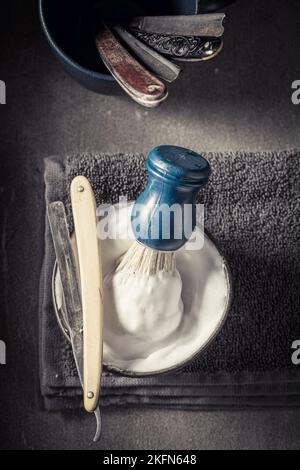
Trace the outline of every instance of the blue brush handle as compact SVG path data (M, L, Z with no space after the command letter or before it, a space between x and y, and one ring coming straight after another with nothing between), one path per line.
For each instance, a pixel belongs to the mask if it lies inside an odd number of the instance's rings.
M196 221L196 197L199 191L208 181L211 172L209 163L200 155L186 148L165 145L154 148L150 153L146 163L149 174L148 182L144 191L138 198L133 207L131 220L133 231L137 240L148 247L161 251L175 251L185 244L195 227ZM185 205L189 205L188 211L184 210ZM173 216L170 208L174 209Z

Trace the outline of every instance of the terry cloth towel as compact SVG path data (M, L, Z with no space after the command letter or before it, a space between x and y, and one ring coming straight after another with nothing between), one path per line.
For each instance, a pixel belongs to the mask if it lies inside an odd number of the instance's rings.
M234 284L234 299L226 324L216 339L199 358L179 372L148 378L128 378L105 372L103 377L102 404L137 404L192 409L224 407L275 406L300 405L300 367L292 363L293 344L300 336L300 151L277 153L206 154L213 171L210 183L200 194L200 201L205 204L205 225L229 263ZM68 157L64 165L53 159L45 159L46 203L61 199L66 206L70 231L73 229L68 188L73 177L82 173L90 179L96 195L97 203L117 203L120 196L126 196L130 200L135 199L144 187L147 178L144 157L137 155L113 155L85 154ZM80 406L82 394L70 347L58 327L52 303L51 279L55 256L48 223L46 217L45 232L45 256L40 286L40 378L42 395L47 409L60 409Z

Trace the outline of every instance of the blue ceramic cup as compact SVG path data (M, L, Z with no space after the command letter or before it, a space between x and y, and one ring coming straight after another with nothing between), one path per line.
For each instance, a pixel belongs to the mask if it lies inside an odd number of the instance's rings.
M198 0L39 0L41 24L47 39L53 51L71 77L87 88L101 94L119 94L120 90L115 80L107 70L100 58L94 43L94 35L98 25L105 16L118 22L125 18L140 15L173 15L184 14L188 15L198 13Z

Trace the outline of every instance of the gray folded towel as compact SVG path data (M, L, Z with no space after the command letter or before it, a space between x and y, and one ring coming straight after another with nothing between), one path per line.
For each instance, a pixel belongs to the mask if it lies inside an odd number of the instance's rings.
M300 337L300 158L300 152L292 152L253 154L205 154L214 172L210 182L199 197L205 205L206 215L205 224L228 261L231 269L234 287L234 301L227 321L222 331L205 352L180 372L150 378L132 379L105 372L103 378L102 404L146 404L156 406L192 408L300 404L300 368L292 364L292 343ZM52 159L45 159L46 203L61 199L66 205L70 232L73 227L68 189L72 178L81 173L88 177L95 191L97 203L116 203L121 195L134 200L145 186L146 174L143 157L136 155L98 155L85 154L68 157L63 165ZM53 409L79 406L81 402L81 391L70 347L64 338L57 324L52 304L51 279L55 256L47 219L45 229L45 255L40 286L40 366L41 390L46 408Z

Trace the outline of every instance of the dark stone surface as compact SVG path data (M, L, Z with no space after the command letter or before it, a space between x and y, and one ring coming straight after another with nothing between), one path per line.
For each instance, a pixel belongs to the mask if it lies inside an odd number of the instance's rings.
M7 342L7 366L0 366L0 447L4 449L72 449L97 448L110 449L197 448L201 449L224 448L234 449L273 448L283 449L299 447L300 410L271 410L200 412L170 411L137 408L107 409L103 411L104 434L97 446L89 444L94 428L93 418L82 414L47 413L42 411L39 396L37 342L38 283L43 251L43 160L44 156L83 151L89 149L104 152L146 152L154 145L165 143L188 146L197 150L278 150L300 146L300 107L291 103L291 82L300 78L299 50L300 38L300 9L298 0L237 2L228 9L230 15L226 29L225 48L221 55L211 63L191 65L170 89L170 99L161 108L151 111L140 108L125 97L98 96L80 87L65 74L51 53L41 33L37 15L37 2L33 0L12 0L1 3L1 20L0 79L7 83L7 105L0 105L1 213L1 294L0 338Z

